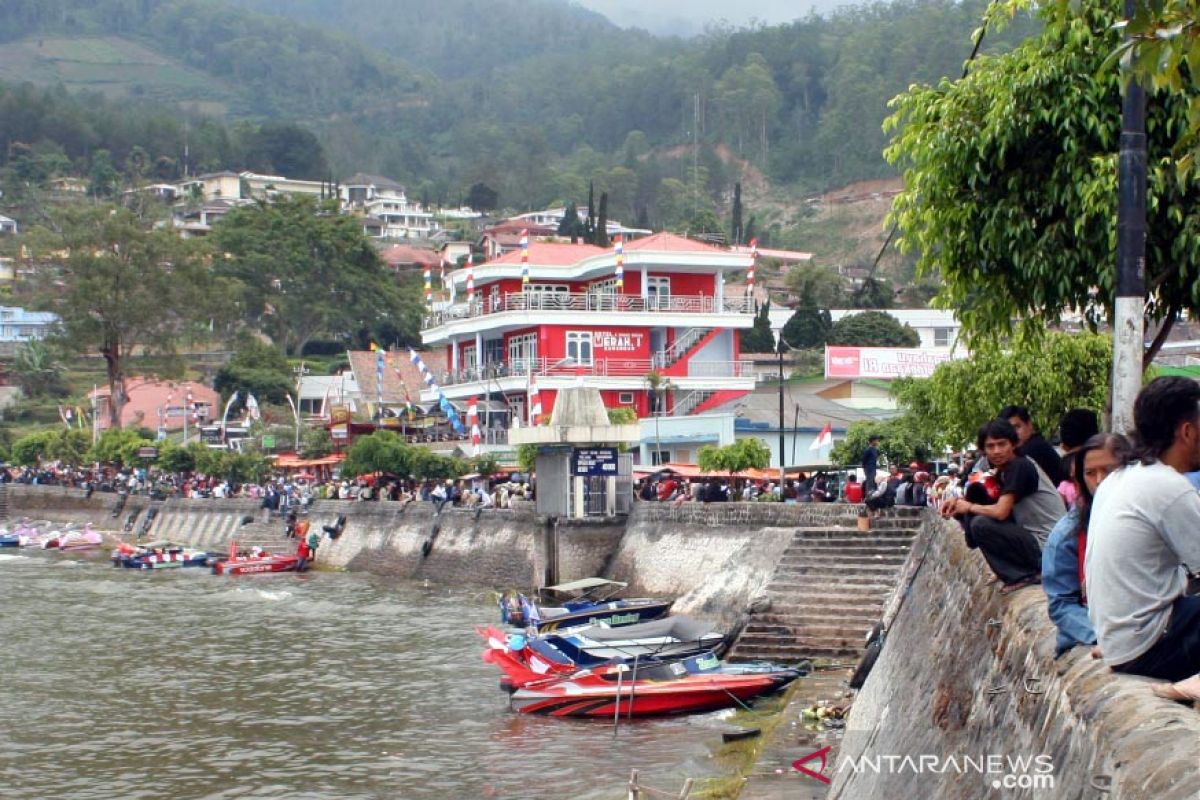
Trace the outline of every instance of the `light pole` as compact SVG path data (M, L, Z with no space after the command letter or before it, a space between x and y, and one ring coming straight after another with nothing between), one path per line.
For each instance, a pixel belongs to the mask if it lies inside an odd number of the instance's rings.
M785 474L784 399L784 382L783 359L784 343L782 329L777 329L776 334L776 347L778 358L778 377L779 385L778 392L779 460L780 476L779 487L781 501L783 497Z

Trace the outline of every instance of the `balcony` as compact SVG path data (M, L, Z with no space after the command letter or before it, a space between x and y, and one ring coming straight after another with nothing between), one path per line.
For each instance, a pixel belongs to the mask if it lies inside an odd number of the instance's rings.
M579 376L610 378L642 378L656 368L656 361L649 359L597 359L588 364L578 364L569 358L556 360L536 358L503 363L486 364L481 367L470 367L439 376L439 385L446 386L511 378L524 378L531 374L539 378L572 378ZM748 360L699 362L688 364L687 378L754 378L754 361Z
M664 313L700 314L743 314L752 315L755 311L752 298L740 295L724 297L719 304L716 297L707 295L683 296L651 296L644 298L639 295L595 293L511 292L495 299L478 295L471 301L457 304L425 316L422 329L430 329L449 322L510 312L544 311L549 312Z

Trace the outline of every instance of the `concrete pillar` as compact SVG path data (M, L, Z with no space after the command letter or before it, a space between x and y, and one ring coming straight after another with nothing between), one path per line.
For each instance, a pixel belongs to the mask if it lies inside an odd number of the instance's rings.
M459 370L459 361L458 354L459 350L457 340L451 338L450 342L451 352L451 358L450 369L452 374L456 374Z
M645 300L648 298L648 266L643 265L641 272L641 281L640 294L642 299Z
M714 310L718 313L723 312L724 288L725 284L723 271L716 273L715 282L715 306Z
M577 519L582 519L586 517L585 477L572 477L574 484L574 505L571 511L571 517Z

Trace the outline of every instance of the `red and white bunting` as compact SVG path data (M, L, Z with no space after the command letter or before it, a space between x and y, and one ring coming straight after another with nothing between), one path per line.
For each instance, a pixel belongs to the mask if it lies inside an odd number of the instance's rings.
M466 265L466 278L467 296L468 304L474 300L475 288L474 283L473 258L473 254L468 254Z
M468 401L468 406L467 413L470 430L472 445L472 456L479 456L481 452L481 432L478 422L478 417L477 398L473 397Z
M535 380L535 376L530 375L529 382L529 423L532 427L541 425L542 407L540 397Z
M755 265L758 255L758 242L757 238L752 238L750 242L750 248L752 261L747 273L747 293L753 295L755 283Z

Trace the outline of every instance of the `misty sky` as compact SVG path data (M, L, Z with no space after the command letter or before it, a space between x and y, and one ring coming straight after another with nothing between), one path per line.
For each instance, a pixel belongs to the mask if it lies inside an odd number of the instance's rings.
M813 9L822 12L841 6L855 4L854 0L729 0L575 0L578 4L604 14L621 27L640 27L657 34L674 34L687 36L702 32L706 24L724 19L737 26L749 24L755 18L769 24L787 22L806 15Z

